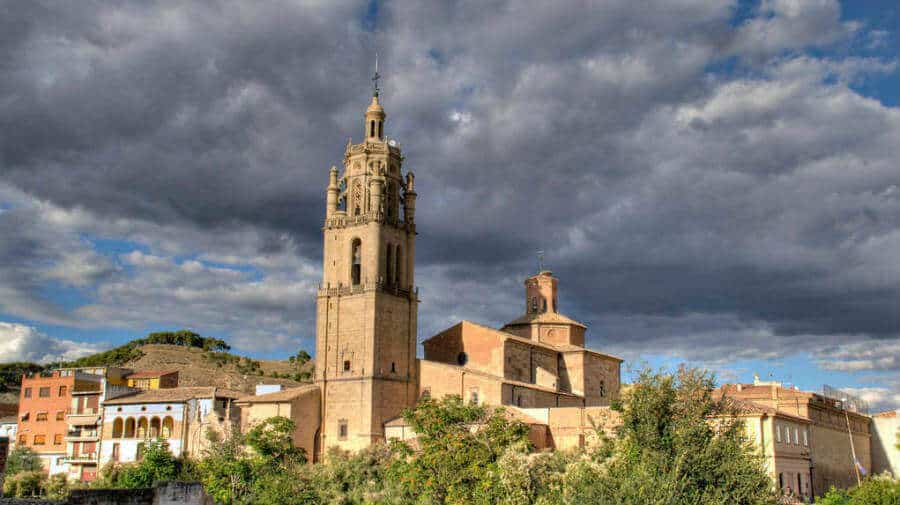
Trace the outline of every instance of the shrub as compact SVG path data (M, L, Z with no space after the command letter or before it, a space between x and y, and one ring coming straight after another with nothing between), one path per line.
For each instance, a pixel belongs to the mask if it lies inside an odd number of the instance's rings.
M44 482L46 475L41 471L23 471L11 476L7 477L4 483L3 491L4 495L19 498L37 497L42 495L44 491Z

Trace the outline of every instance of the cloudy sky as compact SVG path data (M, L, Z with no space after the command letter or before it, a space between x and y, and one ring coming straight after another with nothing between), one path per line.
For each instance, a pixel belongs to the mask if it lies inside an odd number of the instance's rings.
M813 390L826 383L866 395L879 409L900 406L900 79L896 2L816 0L688 0L576 2L394 1L0 2L0 361L69 358L158 330L186 327L231 341L239 351L267 358L314 347L314 294L321 271L321 232L328 167L339 163L348 138L360 139L375 51L379 56L387 134L399 141L418 182L417 282L421 292L420 340L463 318L498 326L524 311L522 280L537 269L535 251L546 250L546 263L561 280L561 310L589 324L590 346L639 362L666 366L685 361L715 369L724 380L749 380L754 372Z

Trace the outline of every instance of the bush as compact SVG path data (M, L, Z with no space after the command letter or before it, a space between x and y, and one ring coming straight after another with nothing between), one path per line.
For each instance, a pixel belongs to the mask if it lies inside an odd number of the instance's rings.
M882 475L868 478L862 482L860 486L847 490L838 490L833 487L822 497L816 500L816 504L829 505L900 505L900 481L894 480L888 475Z
M159 441L150 441L144 446L142 460L136 463L117 465L109 465L104 468L102 478L97 483L98 487L128 488L128 489L152 487L155 483L160 481L175 480L179 475L181 468L181 463L170 452L167 446Z
M42 495L44 491L44 482L47 476L41 471L24 471L11 476L7 477L4 483L3 490L4 495L19 498L37 497Z
M12 476L22 472L27 472L42 471L43 467L40 458L36 452L24 446L18 446L8 453L6 467L6 476Z

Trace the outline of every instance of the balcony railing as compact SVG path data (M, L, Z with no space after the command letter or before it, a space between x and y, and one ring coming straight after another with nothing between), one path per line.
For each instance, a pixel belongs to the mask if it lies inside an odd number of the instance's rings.
M98 453L94 453L83 454L75 455L67 455L64 459L65 463L98 463Z
M99 433L95 431L69 431L64 439L68 442L84 442L99 441Z

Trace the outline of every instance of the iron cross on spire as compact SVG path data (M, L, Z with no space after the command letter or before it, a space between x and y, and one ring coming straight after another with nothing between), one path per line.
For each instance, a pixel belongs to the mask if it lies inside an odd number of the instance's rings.
M540 250L542 251L537 251L537 257L539 265L539 270L537 271L541 272L544 271L544 251Z
M375 71L372 80L374 83L373 96L378 97L379 95L379 91L378 82L381 77L378 71L378 56L376 52L375 57Z

